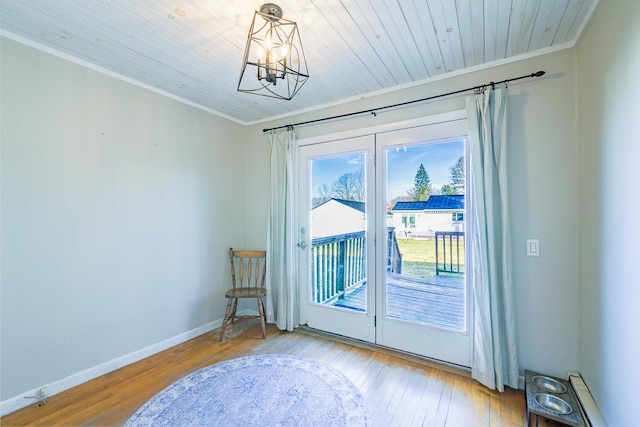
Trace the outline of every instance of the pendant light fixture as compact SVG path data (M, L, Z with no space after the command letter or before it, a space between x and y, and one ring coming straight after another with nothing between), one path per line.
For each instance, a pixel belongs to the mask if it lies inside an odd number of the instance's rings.
M278 5L271 3L265 3L255 14L249 32L237 91L270 97L289 100L297 93L309 77L305 57L296 23L282 18L282 10Z

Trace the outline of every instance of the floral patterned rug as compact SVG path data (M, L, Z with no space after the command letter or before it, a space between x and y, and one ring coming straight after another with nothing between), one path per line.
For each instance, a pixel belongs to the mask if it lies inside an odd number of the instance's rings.
M140 408L127 422L124 426L253 426L367 426L369 422L363 398L358 389L340 372L322 363L297 356L277 354L264 354L243 357L222 362L202 369L182 378L157 394Z

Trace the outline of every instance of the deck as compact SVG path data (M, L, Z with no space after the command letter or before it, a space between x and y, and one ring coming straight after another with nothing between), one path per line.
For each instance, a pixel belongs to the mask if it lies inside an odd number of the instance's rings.
M461 275L445 276L441 275L426 279L419 279L394 273L387 273L387 301L386 316L395 319L404 320L450 330L464 330L466 309L465 302L464 281ZM332 305L365 312L366 294L366 281L362 285L344 296L341 297Z

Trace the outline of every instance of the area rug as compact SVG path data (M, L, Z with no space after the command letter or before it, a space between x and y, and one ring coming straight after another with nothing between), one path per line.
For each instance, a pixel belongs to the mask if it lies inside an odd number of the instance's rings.
M264 354L243 357L222 362L202 369L182 378L157 394L141 407L126 423L126 427L151 426L367 426L369 422L363 398L358 389L340 372L322 363L297 356L277 354Z

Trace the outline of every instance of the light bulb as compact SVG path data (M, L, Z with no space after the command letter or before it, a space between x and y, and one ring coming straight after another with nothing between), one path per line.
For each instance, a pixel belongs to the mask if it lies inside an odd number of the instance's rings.
M267 31L265 37L265 44L268 51L271 51L272 49L273 42L272 41L272 29L271 29Z

